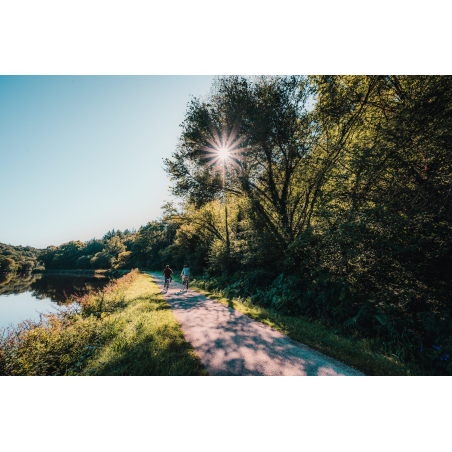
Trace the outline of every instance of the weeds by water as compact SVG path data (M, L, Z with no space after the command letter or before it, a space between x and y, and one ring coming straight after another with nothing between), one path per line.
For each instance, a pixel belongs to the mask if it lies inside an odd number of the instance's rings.
M78 298L79 304L61 308L57 314L43 314L38 322L26 321L13 329L9 329L0 343L0 375L201 375L206 373L190 345L186 342L175 318L149 275L141 275L135 270L106 286L103 290L93 291Z

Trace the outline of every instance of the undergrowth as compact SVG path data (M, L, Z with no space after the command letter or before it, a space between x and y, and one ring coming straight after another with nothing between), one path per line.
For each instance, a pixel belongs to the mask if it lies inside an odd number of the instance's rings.
M177 322L157 288L148 275L141 275L138 270L134 270L101 290L93 291L77 298L78 303L62 308L55 314L42 314L40 320L36 322L28 320L14 328L3 331L0 343L0 375L187 375L203 375L205 371L190 345L185 340Z
M362 371L367 375L424 375L429 373L413 363L405 363L398 357L387 352L377 340L370 338L365 338L352 331L348 331L326 324L322 320L301 315L290 315L282 312L273 306L264 306L258 303L259 298L255 296L247 296L239 295L238 283L227 285L225 281L209 279L191 280L190 287L228 306L241 312L251 318L269 326L296 340ZM262 294L263 291L257 291L253 294Z

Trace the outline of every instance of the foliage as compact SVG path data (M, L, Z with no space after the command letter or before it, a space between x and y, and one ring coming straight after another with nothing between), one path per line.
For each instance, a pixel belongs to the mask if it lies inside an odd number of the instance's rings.
M36 322L28 320L23 322L15 328L2 333L2 338L0 344L0 375L60 375L78 373L83 361L89 357L100 343L105 313L110 312L124 302L124 295L125 291L137 277L138 272L134 271L111 284L102 290L94 291L84 295L78 300L80 304L73 304L68 307L60 307L58 314L42 314L40 321Z
M204 375L205 371L190 346L185 340L176 319L169 309L155 284L150 283L148 276L141 275L135 269L102 290L94 291L77 299L80 304L61 309L57 314L43 315L39 322L26 321L12 330L8 330L6 335L0 342L0 375L195 375Z
M124 232L112 230L105 234L101 240L93 239L83 243L79 241L72 241L64 244L58 247L50 246L43 250L39 254L39 258L44 264L46 269L50 270L59 269L130 269L136 267L135 261L130 260L133 241L136 235L136 231L125 230Z
M354 335L345 335L340 331L326 324L320 319L315 320L299 315L295 316L283 314L278 310L255 303L249 298L236 295L248 285L249 281L245 279L228 286L226 281L221 282L217 279L200 279L191 281L191 287L229 307L239 311L251 318L267 325L272 328L285 334L292 339L307 345L312 348L326 354L362 371L367 375L424 375L423 371L416 366L405 364L391 354L383 352L376 341ZM221 285L224 289L218 289Z
M8 273L12 272L23 273L27 273L36 268L40 268L40 263L38 257L39 250L35 248L27 246L26 247L20 246L14 246L0 243L0 273Z
M376 341L388 352L437 374L452 374L451 280L449 276L452 266L452 137L450 130L452 115L452 78L448 76L321 76L317 77L261 77L257 78L225 77L217 80L209 97L193 100L187 110L179 147L165 165L173 183L173 193L182 199L180 210L167 217L180 225L173 244L167 249L175 257L188 240L195 245L199 233L196 224L204 224L202 245L207 244L205 278L221 289L252 297L254 301L282 313L317 318L348 334L358 334ZM207 165L205 149L213 134L235 130L242 140L243 152L227 173L224 191L218 180L218 173ZM250 283L257 272L261 272L261 281Z

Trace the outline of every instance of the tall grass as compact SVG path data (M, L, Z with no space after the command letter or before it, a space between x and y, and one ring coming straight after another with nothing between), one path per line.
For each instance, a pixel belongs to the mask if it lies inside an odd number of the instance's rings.
M61 375L77 373L99 344L103 327L103 317L123 303L125 291L138 276L139 272L135 270L122 278L111 283L101 290L90 292L80 297L73 297L79 302L66 307L59 307L57 313L51 314L41 314L39 321L26 320L16 327L3 330L0 345L0 375Z
M106 318L103 340L105 345L98 350L83 371L84 375L203 375L207 374L191 346L185 339L180 326L157 286L150 275L142 275L128 292L128 300L124 309L117 310Z
M157 288L148 275L140 275L139 270L134 270L98 291L92 291L75 299L79 303L64 307L54 314L42 314L39 321L35 322L29 320L22 323L15 328L4 331L0 344L0 375L177 375L203 375L205 371L190 346L185 340L176 320Z

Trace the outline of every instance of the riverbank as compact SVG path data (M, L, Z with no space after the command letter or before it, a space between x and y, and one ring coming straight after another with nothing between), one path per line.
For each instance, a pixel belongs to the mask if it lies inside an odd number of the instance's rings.
M79 304L63 309L57 314L42 316L40 322L23 322L20 326L9 332L8 336L0 342L0 375L205 375L206 373L190 345L185 339L178 323L151 277L135 270L110 284L101 291L91 293L79 298Z
M58 275L81 276L89 276L101 278L104 277L119 278L129 273L132 270L120 270L90 269L88 270L78 269L60 270L62 269L54 270L49 270L35 270L32 272L37 274L52 275Z

